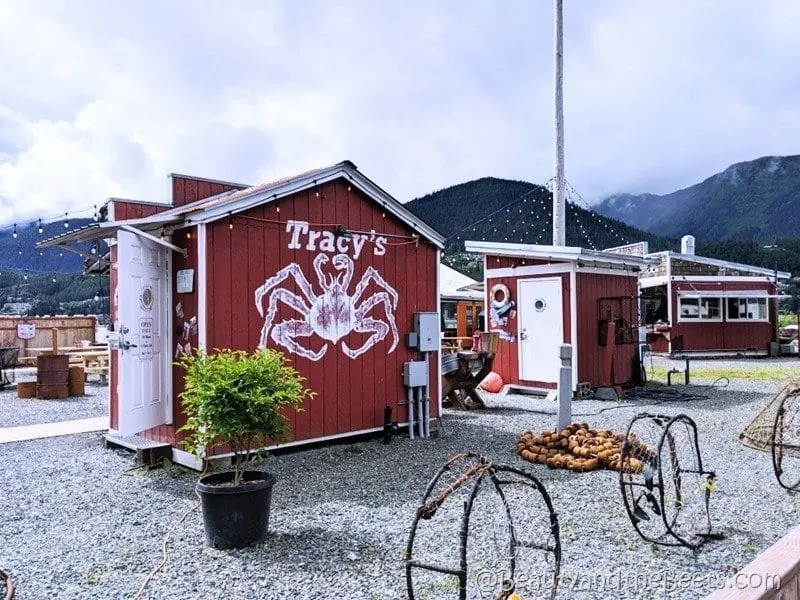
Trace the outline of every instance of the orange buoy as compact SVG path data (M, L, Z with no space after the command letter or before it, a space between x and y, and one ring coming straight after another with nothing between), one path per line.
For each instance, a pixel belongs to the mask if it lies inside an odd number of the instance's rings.
M488 392L492 393L496 393L500 392L503 386L502 378L498 374L494 372L490 372L483 381L479 384L480 388Z

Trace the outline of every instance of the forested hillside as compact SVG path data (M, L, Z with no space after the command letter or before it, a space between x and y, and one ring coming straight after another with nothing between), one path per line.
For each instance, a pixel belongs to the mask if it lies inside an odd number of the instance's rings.
M481 278L481 264L477 257L463 253L465 240L481 240L538 244L552 244L552 195L545 187L521 181L487 177L453 186L410 201L405 206L448 238L445 256L449 263L473 277ZM568 245L600 249L641 241L648 241L652 251L666 249L675 245L676 241L639 230L616 220L603 217L583 207L574 191L570 190L567 197L566 236Z
M44 223L40 234L38 222L14 225L0 229L0 312L7 314L13 313L34 314L108 314L108 277L86 276L82 275L85 258L75 253L56 248L36 249L37 242L92 222L92 219L70 219L68 228L64 226L64 222ZM101 256L107 252L107 247L103 242L93 247L89 242L73 246L83 251L90 257Z
M735 164L697 184L665 195L643 194L617 194L606 199L596 207L600 213L643 229L675 237L691 233L701 242L716 242L730 239L759 241L765 244L774 244L777 238L800 237L800 155L788 156L767 156L751 161Z

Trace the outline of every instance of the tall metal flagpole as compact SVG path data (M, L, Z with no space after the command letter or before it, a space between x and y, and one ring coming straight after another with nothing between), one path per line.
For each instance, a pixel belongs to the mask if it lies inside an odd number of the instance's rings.
M554 75L555 90L554 125L554 157L555 167L553 191L553 246L565 246L565 210L564 149L563 102L563 0L554 0L555 17L554 26Z
M554 0L555 17L554 24L554 81L555 85L554 140L555 177L553 188L553 246L565 246L565 222L564 139L563 114L563 0ZM569 344L560 344L559 349L560 365L557 388L558 401L557 420L557 429L562 430L572 421L571 406L573 394L572 382L573 358L573 347Z

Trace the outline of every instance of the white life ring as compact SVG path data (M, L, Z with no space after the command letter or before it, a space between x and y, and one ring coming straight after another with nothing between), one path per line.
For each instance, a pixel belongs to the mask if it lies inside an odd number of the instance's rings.
M493 286L490 293L490 297L494 308L499 309L507 305L510 300L510 294L509 289L506 285L499 283ZM499 292L503 295L500 300L496 299Z

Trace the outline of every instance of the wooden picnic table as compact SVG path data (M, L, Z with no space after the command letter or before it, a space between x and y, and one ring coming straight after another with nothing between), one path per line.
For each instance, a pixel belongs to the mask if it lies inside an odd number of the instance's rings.
M466 409L485 408L485 404L477 391L477 387L492 370L495 353L458 351L458 369L453 372L443 375L442 382L443 403L454 408Z

